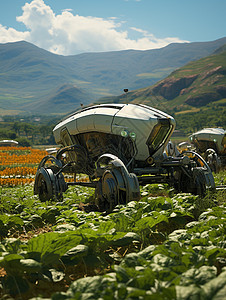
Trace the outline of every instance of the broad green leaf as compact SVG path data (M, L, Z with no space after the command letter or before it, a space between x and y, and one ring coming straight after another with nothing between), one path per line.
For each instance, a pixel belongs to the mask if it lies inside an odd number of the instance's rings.
M9 220L8 221L8 225L12 226L10 227L17 226L23 226L24 222L20 217L16 216L10 216Z
M10 216L9 216L5 214L0 214L0 226L3 224L7 224L9 220Z
M146 291L144 290L132 287L127 287L127 293L128 293L127 295L128 299L134 299L132 298L139 299L143 299L141 298L145 297L146 293Z
M140 236L137 234L133 232L129 232L122 237L111 242L111 245L114 246L121 247L130 245L133 241L138 241L140 240Z
M213 299L214 296L217 295L218 292L224 288L225 288L226 284L226 271L223 272L215 278L206 283L203 287L204 293L205 291L206 299L208 296L208 299Z
M42 262L45 264L54 264L56 261L57 263L56 258L59 257L60 257L64 254L70 249L74 246L79 244L81 242L82 238L82 237L76 234L73 234L73 232L67 232L65 233L64 233L55 240L52 241L49 245L48 249L46 249L46 251L42 256ZM68 235L65 234L68 233Z
M130 227L130 219L124 215L120 214L121 215L116 215L118 216L114 219L113 219L116 224L115 227L116 231L123 232L127 232Z
M105 276L91 276L93 277L88 277L79 279L71 284L71 285L68 292L71 297L70 299L102 299L101 295L103 294L104 295L108 289L111 293L112 295L112 287L114 286L115 282L114 278L109 277ZM103 296L103 300L104 299L110 299L108 298L107 298ZM74 295L78 295L79 297L78 298ZM113 300L115 298L109 298Z
M117 284L117 288L114 294L114 299L126 299L127 295L127 288L126 284L122 283L118 283L120 284Z
M217 247L213 247L215 248L208 250L205 252L205 256L211 264L214 264L216 262L216 258L219 257L224 257L226 256L226 252L225 249Z
M27 251L30 252L34 252L45 253L46 251L46 249L48 249L53 241L57 240L60 235L59 233L51 232L52 233L48 233L42 234L36 237L34 237L28 241L28 247Z
M101 222L98 228L98 233L107 233L113 229L115 230L116 225L115 222L111 221L107 221L105 222Z
M70 224L61 224L59 225L58 225L55 227L55 231L62 233L62 232L76 230L76 227L74 225Z
M166 256L162 254L156 254L153 258L152 260L154 264L155 263L163 267L166 267L174 265L175 263L171 258Z
M44 212L43 212L41 216L44 221L47 222L51 224L55 224L56 220L56 216L59 215L59 210L57 208L51 207L51 208Z
M152 289L150 288L155 286L156 279L156 275L150 267L139 268L137 267L136 266L135 270L138 271L134 277L135 277L135 284L134 286L140 289L147 290L148 290Z
M72 248L66 252L62 257L61 255L61 260L65 263L75 259L82 258L82 257L87 255L88 254L88 250L89 248L85 245L77 245L76 247Z
M9 291L10 295L14 297L19 295L19 298L21 298L21 294L22 294L28 291L29 290L29 286L28 281L20 276L8 276L4 281L4 285L5 289Z
M0 262L0 266L4 268L8 275L18 275L22 270L21 271L20 259L23 259L23 256L16 254L8 254L3 257L5 258L1 258Z
M14 238L6 238L4 241L4 245L7 251L10 253L14 254L18 253L19 250L21 250L21 246L24 244L18 239Z
M205 284L206 283L216 277L217 271L215 267L213 266L203 266L199 268L191 268L182 274L180 284L183 286L187 286L192 284L201 285Z
M165 288L165 287L160 285L159 289L158 287L158 292L154 293L149 293L149 291L147 291L147 296L148 294L150 298L147 297L147 299L154 300L169 300L176 299L176 291L174 286L169 287Z
M149 211L160 210L160 209L162 210L166 210L172 208L172 206L173 204L171 199L170 198L160 197L152 197L150 202L149 203ZM147 207L145 210L147 211Z
M164 215L160 215L156 218L154 218L150 216L141 218L141 219L136 222L135 227L137 232L147 229L151 229L152 228L156 225L162 222L168 222L168 218Z
M172 226L179 228L184 227L186 223L191 222L194 218L192 214L188 212L184 211L174 210L174 213L173 211L168 219L169 223L173 225Z
M139 254L140 256L145 258L147 260L152 258L154 256L152 255L153 251L157 248L156 247L155 245L151 245L147 247L143 250L139 252Z
M83 238L74 232L57 233L51 232L52 233L47 233L40 235L37 237L31 239L28 243L28 252L37 252L41 253L41 262L47 265L56 263L60 256L64 254L70 249L79 244L82 239Z
M194 285L184 286L176 286L176 299L179 300L191 300L202 299L201 296L202 292L201 288L200 288L193 284Z
M156 220L154 218L150 217L145 217L141 219L136 222L135 226L137 229L137 231L146 229L147 228L151 228L156 225Z
M20 262L20 266L22 270L28 273L39 272L41 269L41 264L38 262L32 259L21 259Z
M22 256L18 254L9 254L5 256L4 255L4 260L5 262L9 262L18 260L23 259L23 256Z
M126 267L130 267L141 266L145 264L145 259L139 256L139 254L135 253L130 253L126 255L124 259L121 263L120 266Z
M226 292L226 285L219 290L218 291L213 297L212 300L221 300L225 298Z
M120 282L127 283L130 278L125 268L124 268L120 266L116 265L115 264L114 269L116 272L116 276L118 281Z
M180 241L184 241L190 238L192 236L188 234L186 229L177 229L179 230L175 230L168 236L169 240L177 242Z

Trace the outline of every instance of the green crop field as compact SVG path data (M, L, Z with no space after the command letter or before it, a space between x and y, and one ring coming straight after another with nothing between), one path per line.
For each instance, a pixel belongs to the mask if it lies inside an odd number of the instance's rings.
M161 184L145 185L141 190L142 197L139 202L130 202L125 206L118 206L109 214L91 211L87 212L80 209L81 203L86 203L92 201L94 190L82 187L70 187L61 202L42 202L33 195L33 186L0 187L0 234L1 238L0 249L0 299L7 299L159 299L223 299L226 293L225 208L226 191L219 191L213 194L207 194L205 198L188 194L175 194L165 186ZM217 185L226 183L226 173L222 171L214 177Z

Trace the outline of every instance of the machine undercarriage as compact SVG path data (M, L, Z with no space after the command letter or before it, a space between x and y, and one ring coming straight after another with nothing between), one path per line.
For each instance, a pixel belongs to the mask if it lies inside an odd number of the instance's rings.
M44 158L39 165L36 176L34 194L38 194L40 199L44 201L52 199L58 200L62 199L63 194L69 186L77 185L90 187L95 189L95 205L102 211L110 211L118 204L125 204L131 201L138 201L140 198L140 186L148 184L159 183L165 183L174 188L176 192L183 192L202 195L205 195L207 189L214 189L215 186L213 177L210 168L200 155L192 151L188 151L176 157L165 157L156 161L151 165L143 166L143 161L139 166L139 162L134 161L133 157L134 153L126 153L122 151L122 157L119 157L112 153L107 153L100 155L89 156L84 148L80 145L74 145L65 147L60 149L55 156L49 155ZM86 174L89 178L89 182L77 181L76 174ZM63 173L73 175L75 181L66 183Z

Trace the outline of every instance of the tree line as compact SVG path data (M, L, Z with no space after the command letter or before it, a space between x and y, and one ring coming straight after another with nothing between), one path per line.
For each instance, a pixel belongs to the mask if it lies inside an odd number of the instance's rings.
M55 142L52 131L55 124L55 118L49 119L48 122L44 120L38 122L27 119L21 119L14 117L5 117L0 123L0 140L8 139L12 139L18 141L21 146L44 145L54 145Z
M216 128L218 127L226 129L226 111L225 106L217 106L211 105L211 107L207 108L203 108L199 111L190 113L174 114L174 117L176 121L176 128L179 129L188 135L193 133L204 128Z

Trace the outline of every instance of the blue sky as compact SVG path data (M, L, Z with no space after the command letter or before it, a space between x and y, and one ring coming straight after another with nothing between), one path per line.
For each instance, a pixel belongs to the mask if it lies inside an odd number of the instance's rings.
M86 52L95 52L131 49L144 50L164 47L171 42L198 42L215 40L226 36L226 0L6 0L1 0L0 5L0 43L14 42L20 40L25 40L54 53L68 55Z

